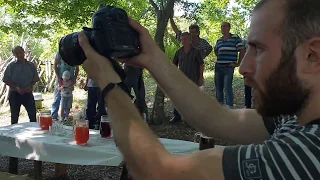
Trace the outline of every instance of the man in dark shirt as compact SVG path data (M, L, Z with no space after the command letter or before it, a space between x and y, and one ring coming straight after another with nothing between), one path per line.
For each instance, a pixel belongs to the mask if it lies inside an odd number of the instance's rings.
M146 122L148 115L148 110L145 99L145 89L143 77L143 68L129 65L125 64L124 67L124 71L126 75L124 82L129 89L130 93L132 88L134 90L135 98L134 103L139 111L142 116L143 114L143 116Z
M191 38L192 46L200 51L202 59L204 59L211 53L213 49L211 45L208 42L208 41L202 38L200 38L200 29L198 25L194 24L189 26L189 33L191 34ZM170 23L173 30L176 34L176 39L181 42L182 38L182 31L178 29L177 25L175 23L173 17L173 13L170 18Z
M200 51L195 48L191 46L191 34L187 32L183 32L182 35L181 42L183 46L176 53L174 57L173 63L192 81L198 86L202 86L204 81L203 75L204 67L204 62ZM170 123L176 123L181 122L181 116L178 111L174 108L174 116L170 121Z
M3 82L10 87L9 97L9 101L11 114L11 124L15 124L19 122L18 121L20 110L22 104L27 110L30 122L36 122L36 110L35 101L32 92L33 86L39 79L39 78L35 65L25 59L25 54L24 50L21 46L17 46L12 49L13 54L17 60L11 62L7 67L4 74Z
M85 83L84 90L88 92L87 100L86 115L87 120L88 118L89 124L89 128L92 129L98 129L99 131L100 124L100 120L102 115L107 115L107 113L104 107L104 105L103 101L100 100L100 93L101 91L99 87L96 82L95 82L91 79L87 78ZM98 103L98 107L97 105Z

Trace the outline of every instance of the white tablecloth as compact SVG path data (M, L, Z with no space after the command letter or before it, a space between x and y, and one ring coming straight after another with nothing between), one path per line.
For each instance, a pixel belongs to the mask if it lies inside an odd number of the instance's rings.
M87 146L80 146L75 143L71 127L65 126L62 134L61 131L57 132L53 135L46 131L41 130L38 123L31 122L29 123L24 123L12 125L10 126L0 127L0 155L42 161L67 164L88 165L99 165L118 166L122 160L122 156L112 139L101 138L99 132L100 131L90 130L90 139ZM193 153L198 151L198 144L192 142L176 140L165 139L159 138L160 141L168 151L174 154L184 155Z

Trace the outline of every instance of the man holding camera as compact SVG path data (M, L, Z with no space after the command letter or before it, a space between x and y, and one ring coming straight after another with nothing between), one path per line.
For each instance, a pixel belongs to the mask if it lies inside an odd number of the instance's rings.
M191 125L206 135L230 141L240 145L205 150L189 155L179 156L168 153L145 123L133 105L129 96L123 91L118 74L114 71L110 61L96 52L91 46L83 32L79 36L79 40L87 58L83 65L89 76L95 80L103 91L104 99L107 105L115 140L126 161L129 171L135 179L164 179L168 180L185 179L214 179L218 180L227 179L319 179L320 175L320 119L320 86L319 82L320 74L320 13L318 9L320 1L316 0L262 0L257 5L252 13L250 32L248 38L249 47L240 67L240 71L246 78L245 83L255 88L254 95L257 109L228 109L221 106L216 99L211 98L203 92L169 61L167 56L160 50L146 29L130 18L129 24L139 33L142 51L140 55L122 61L148 69L157 82L174 103L179 111Z

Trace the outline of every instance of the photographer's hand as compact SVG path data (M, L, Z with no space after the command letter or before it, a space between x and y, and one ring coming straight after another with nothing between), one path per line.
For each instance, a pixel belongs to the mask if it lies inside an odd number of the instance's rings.
M113 83L117 83L121 81L120 77L118 75L114 70L110 62L106 57L102 56L95 51L90 44L86 36L83 32L81 32L78 37L80 46L81 46L87 58L84 62L83 65L84 70L87 72L89 78L93 79L99 86L102 90L105 86L112 82Z
M146 68L154 63L153 61L157 61L166 59L167 58L164 52L162 52L158 46L152 38L147 29L142 26L141 24L129 17L129 23L133 29L134 29L139 33L140 37L141 48L142 52L137 56L128 59L122 60L124 59L120 60L119 61L135 66L143 67Z

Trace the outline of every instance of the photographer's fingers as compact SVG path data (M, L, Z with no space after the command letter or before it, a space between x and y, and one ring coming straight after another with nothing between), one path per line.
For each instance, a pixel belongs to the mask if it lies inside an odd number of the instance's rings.
M80 32L78 36L79 43L83 50L87 58L87 59L93 55L95 53L97 53L95 51L90 44L88 39L84 33L85 32Z
M149 34L148 30L139 23L130 17L129 18L129 25L134 29L140 34L140 36L148 34L149 36Z

